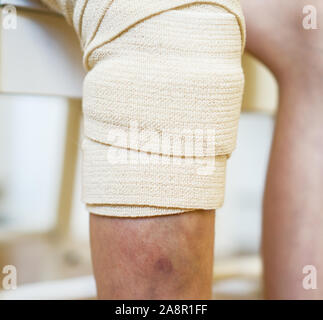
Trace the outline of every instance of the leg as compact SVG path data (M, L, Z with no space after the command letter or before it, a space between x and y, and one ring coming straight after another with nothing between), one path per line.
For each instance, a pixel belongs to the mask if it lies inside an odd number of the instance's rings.
M90 223L92 254L93 263L99 299L211 299L214 231L214 212L201 210L188 213L150 218L113 218L91 214Z
M249 35L247 46L249 50L268 65L274 71L280 86L280 103L268 171L264 200L263 236L264 280L266 297L270 299L323 299L323 260L321 253L323 242L323 204L322 200L323 180L323 133L322 129L323 117L322 103L323 99L322 85L323 73L323 39L322 30L305 31L302 27L302 9L307 3L302 0L293 1L265 0L243 0ZM303 275L303 267L307 265L314 265L317 271L317 290L305 290L302 285ZM310 2L317 8L318 19L322 26L323 6L321 1L314 0Z
M318 83L308 83L304 87L304 83L294 83L282 88L280 110L278 115L268 172L264 203L263 232L263 249L265 268L265 277L266 293L268 298L323 298L323 259L321 254L323 243L323 214L322 192L323 188L323 151L322 147L323 135L322 127L323 111L321 103L323 96ZM303 290L302 281L305 276L302 272L305 265L314 265L318 273L318 290Z
M243 89L243 74L241 66L241 54L244 38L241 9L232 1L225 5L203 0L204 4L189 0L154 1L144 0L139 7L130 0L104 1L100 0L78 1L47 1L52 8L63 13L76 30L84 51L83 62L88 70L83 87L83 112L84 120L82 197L93 213L100 214L103 206L116 208L114 212L109 211L105 216L91 215L91 237L94 269L100 298L174 298L211 298L211 290L214 224L214 210L223 204L226 163L235 146ZM198 209L192 213L177 214L179 209L186 211ZM164 210L176 210L168 217Z
M219 7L196 8L189 6L152 17L130 29L117 42L109 44L107 52L114 49L122 58L125 51L114 45L131 48L132 55L124 59L106 59L91 70L85 81L85 118L89 128L96 112L105 124L102 128L108 128L109 118L121 119L120 128L127 128L127 118L137 119L145 134L157 129L167 137L160 146L162 155L153 150L152 163L105 163L111 156L110 150L118 150L119 155L126 151L128 156L133 154L147 157L145 150L126 150L123 139L120 146L107 147L109 130L96 141L87 138L83 147L83 189L87 205L116 205L116 212L109 212L105 217L91 214L91 238L93 262L99 298L104 299L211 299L214 226L214 214L212 210L146 218L138 211L144 205L173 209L184 208L217 209L222 203L227 155L233 151L243 89L243 79L241 67L241 31L236 18ZM195 145L193 149L182 151L182 142L177 145L177 141L193 141L188 128L216 128L215 144L210 149L211 156L197 156L194 162L188 154L194 149L196 153L204 143L202 138L194 137ZM210 160L215 169L208 174L201 172L200 160ZM117 212L121 204L130 207L126 217ZM177 48L181 27L187 40ZM165 50L170 44L175 46L169 55ZM172 131L172 141L167 142L168 130ZM123 87L117 90L109 86L117 84ZM98 100L97 93L106 94ZM175 40L168 39L172 35L177 35ZM153 42L144 43L143 39L148 39ZM196 135L203 130L194 130ZM152 210L145 215L152 216ZM132 210L137 204L138 210ZM108 105L114 106L110 111ZM121 143L116 139L113 143ZM168 93L173 92L174 98Z

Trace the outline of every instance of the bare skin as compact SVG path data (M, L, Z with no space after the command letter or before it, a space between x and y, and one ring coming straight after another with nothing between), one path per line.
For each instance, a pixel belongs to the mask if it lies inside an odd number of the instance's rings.
M206 211L198 210L189 213L147 218L113 218L91 214L90 222L92 257L99 299L211 299L214 237L214 224L215 216L214 211Z
M247 49L267 65L274 73L279 83L280 93L280 102L277 117L264 197L263 234L262 247L264 266L264 276L265 298L270 299L323 299L323 190L323 28L323 2L319 0L310 0L317 10L317 18L320 30L304 30L302 23L303 16L302 9L309 1L300 0L241 0L246 18L248 35ZM313 265L317 271L317 290L305 290L302 285L305 275L302 268L307 265Z

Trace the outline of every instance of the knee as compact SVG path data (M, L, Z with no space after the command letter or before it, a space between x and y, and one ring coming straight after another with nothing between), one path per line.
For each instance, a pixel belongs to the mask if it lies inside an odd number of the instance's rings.
M171 216L150 218L139 221L136 219L125 223L119 220L119 223L123 224L122 228L123 232L126 236L119 240L120 251L124 258L132 264L134 269L136 269L145 276L149 275L163 278L171 276L179 276L179 273L188 273L198 267L196 264L203 253L200 251L205 232L208 239L211 231L207 229L206 223L211 221L213 215L203 212L195 211L193 212Z

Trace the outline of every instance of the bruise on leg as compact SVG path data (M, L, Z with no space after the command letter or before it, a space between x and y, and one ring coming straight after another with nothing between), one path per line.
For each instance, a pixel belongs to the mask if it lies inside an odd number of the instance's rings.
M91 214L91 236L92 256L99 297L105 299L205 299L210 298L212 273L214 232L214 212L201 210L183 214L150 218L111 218Z

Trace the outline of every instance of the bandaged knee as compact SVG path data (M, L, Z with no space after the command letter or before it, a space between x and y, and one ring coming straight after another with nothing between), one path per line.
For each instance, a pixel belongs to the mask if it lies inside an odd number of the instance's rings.
M88 72L84 81L83 92L84 138L82 146L83 154L82 187L83 199L90 212L111 216L129 217L152 216L185 212L197 209L217 209L222 205L224 197L226 164L228 159L235 147L243 90L244 78L241 66L241 60L245 39L245 28L239 0L214 0L208 1L166 0L43 0L53 9L62 13L74 27L82 45L84 65Z

